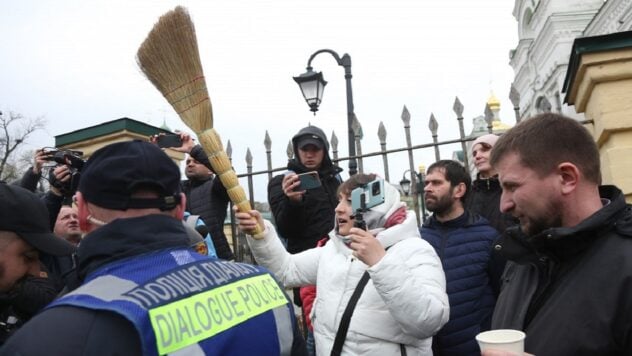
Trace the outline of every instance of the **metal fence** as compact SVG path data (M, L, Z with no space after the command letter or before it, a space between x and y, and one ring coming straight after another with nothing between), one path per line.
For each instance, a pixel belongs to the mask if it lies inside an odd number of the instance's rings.
M432 142L413 145L410 126L411 116L405 105L401 114L406 141L406 147L388 149L386 140L387 132L383 122L379 123L378 134L380 150L376 152L362 153L362 128L356 118L353 127L355 137L356 155L351 157L339 157L338 140L334 132L330 140L330 144L333 156L331 161L342 167L342 163L354 157L358 162L358 171L362 174L364 170L363 159L380 156L385 180L390 181L389 155L406 151L408 158L408 169L411 173L410 186L412 200L418 223L419 224L424 213L420 207L420 198L423 193L423 184L417 184L419 179L423 179L423 174L411 174L415 171L413 153L418 150L430 149L434 151L434 157L437 161L441 159L440 146L459 144L463 154L461 160L465 167L469 167L467 143L483 133L493 133L494 115L487 104L485 108L485 121L487 125L487 132L478 132L474 135L466 135L463 123L463 106L457 96L454 102L453 108L459 129L458 138L440 141L438 135L439 124L434 115L430 115L428 122L428 128L432 137ZM282 172L287 170L286 166L273 168L271 151L272 141L266 131L264 143L266 152L267 170L253 171L253 158L249 147L246 154L246 173L239 173L238 178L247 178L247 184L245 188L250 198L251 206L255 205L254 198L255 194L253 181L255 176L267 175L268 182L276 172ZM254 262L243 235L239 233L236 228L234 215L231 208L231 214L230 218L233 246L237 261ZM288 144L286 152L288 159L292 158L294 154L292 145ZM229 140L226 147L227 155L232 158L232 148ZM517 122L520 121L517 107L514 102L514 110Z

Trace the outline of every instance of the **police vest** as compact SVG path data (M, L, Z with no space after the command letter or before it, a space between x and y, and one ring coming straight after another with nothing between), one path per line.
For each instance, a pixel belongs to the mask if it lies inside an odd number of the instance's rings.
M290 354L293 338L293 310L283 289L263 267L212 259L186 249L165 250L121 260L108 264L90 275L81 287L52 303L47 307L74 306L118 313L133 323L140 337L143 353L147 355L168 354L177 351L187 354L225 355L229 354L244 355L254 354L277 355Z

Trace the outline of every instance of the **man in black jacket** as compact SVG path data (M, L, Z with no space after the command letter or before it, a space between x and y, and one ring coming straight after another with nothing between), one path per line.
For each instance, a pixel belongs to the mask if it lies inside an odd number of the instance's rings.
M229 245L224 230L224 222L227 214L227 210L230 200L226 190L219 179L214 173L207 157L201 146L194 144L193 139L187 134L181 133L180 136L183 142L182 146L172 148L189 154L186 161L185 175L189 178L181 182L182 189L187 198L187 211L194 215L199 215L207 227L218 257L227 260L234 260L235 256Z
M297 253L315 247L318 241L334 228L335 208L338 203L337 190L341 180L338 174L343 170L332 163L328 153L329 145L324 132L316 126L309 126L300 130L292 139L295 158L289 161L287 167L289 172L274 177L268 184L268 199L275 221L278 230L283 238L287 238L287 248L290 253ZM321 186L311 189L301 189L298 174L304 173L316 170L320 179Z
M599 186L601 181L599 152L591 134L575 120L557 114L547 113L519 123L500 138L491 153L491 163L497 169L503 190L500 205L502 211L510 213L519 219L521 226L509 229L497 247L509 260L503 278L503 284L492 320L492 329L518 329L526 332L525 351L539 356L554 355L632 355L632 237L632 212L620 190L613 186Z
M273 277L261 267L219 260L198 254L189 247L189 238L182 222L186 198L180 189L180 175L178 167L156 146L146 142L134 141L111 144L96 151L86 164L76 197L81 227L87 234L78 248L78 276L83 284L55 302L19 330L0 351L2 355L146 355L175 353L217 355L240 354L304 354L304 343L300 337L289 300Z

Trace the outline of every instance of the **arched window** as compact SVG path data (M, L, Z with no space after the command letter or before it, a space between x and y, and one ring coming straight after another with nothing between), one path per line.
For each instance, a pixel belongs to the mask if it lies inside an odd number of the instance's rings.
M535 106L536 104L536 109L538 114L542 113L551 112L552 105L551 104L547 98L543 96L540 96L536 101Z

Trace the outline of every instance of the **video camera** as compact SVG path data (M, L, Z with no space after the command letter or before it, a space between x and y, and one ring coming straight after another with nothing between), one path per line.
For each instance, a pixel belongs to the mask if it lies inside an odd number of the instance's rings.
M46 156L46 160L51 161L57 162L59 164L64 164L79 171L82 169L84 164L85 164L85 160L82 159L83 153L82 151L71 150L65 149L51 149L45 150Z
M51 169L49 176L49 182L61 192L64 197L72 197L76 191L78 187L81 171L84 167L85 161L82 157L84 152L80 151L63 149L49 149L45 148L46 160L49 161L55 162L60 165L65 165L69 167L71 175L70 181L63 183L56 180Z
M351 198L352 208L354 212L354 226L366 230L367 226L363 218L363 213L367 211L371 208L384 203L385 202L384 187L384 179L376 179L351 191Z

